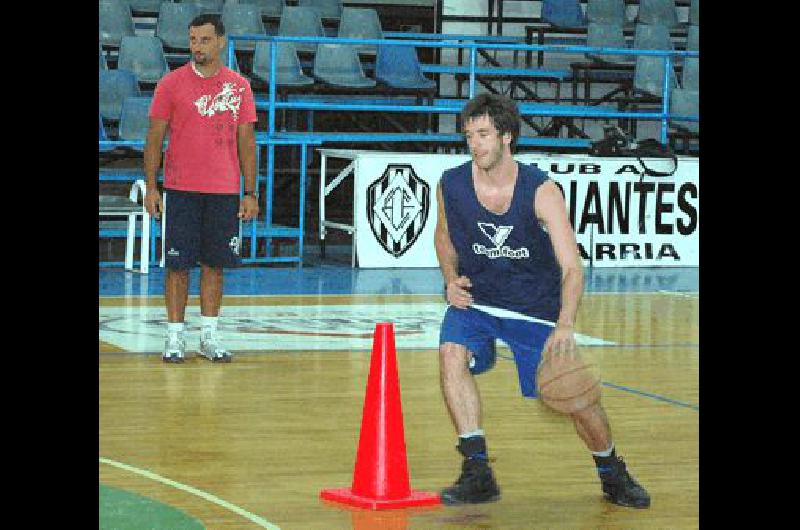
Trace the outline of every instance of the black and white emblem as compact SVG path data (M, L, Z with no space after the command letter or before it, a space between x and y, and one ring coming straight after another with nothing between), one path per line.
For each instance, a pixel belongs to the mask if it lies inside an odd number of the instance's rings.
M411 165L405 164L389 164L381 177L374 181L367 189L367 217L373 233L377 240L386 251L395 257L400 257L413 245L421 233L427 220L430 206L430 186L416 175Z

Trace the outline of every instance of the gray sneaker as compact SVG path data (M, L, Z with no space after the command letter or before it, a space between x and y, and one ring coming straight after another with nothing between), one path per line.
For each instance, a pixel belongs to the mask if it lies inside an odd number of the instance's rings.
M162 358L163 361L169 363L183 363L185 359L185 342L182 337L172 340L168 337L165 343L165 349Z
M231 353L224 349L220 344L218 338L212 335L206 335L201 338L199 353L213 362L224 362L226 363L231 362L232 357Z

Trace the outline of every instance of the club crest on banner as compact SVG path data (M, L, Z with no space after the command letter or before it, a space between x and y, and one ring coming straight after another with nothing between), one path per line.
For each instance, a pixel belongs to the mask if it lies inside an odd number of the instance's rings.
M416 175L412 166L408 164L389 164L381 177L375 180L367 189L367 216L372 232L376 239L387 252L395 257L400 257L412 246L422 232L428 217L430 205L430 186Z

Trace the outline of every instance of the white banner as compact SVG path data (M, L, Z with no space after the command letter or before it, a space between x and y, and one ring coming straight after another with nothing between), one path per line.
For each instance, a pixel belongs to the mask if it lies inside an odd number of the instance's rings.
M600 158L581 155L552 155L531 153L514 156L518 162L536 165L547 173L564 191L567 208L585 264L599 267L640 266L699 266L699 160L692 157L679 157L677 171L670 177L642 177L642 165L634 158ZM356 252L359 266L365 268L390 267L438 267L433 241L437 212L436 187L443 171L467 161L469 155L450 155L411 153L359 152L355 157L355 202ZM645 163L657 170L668 169L672 162L646 159Z

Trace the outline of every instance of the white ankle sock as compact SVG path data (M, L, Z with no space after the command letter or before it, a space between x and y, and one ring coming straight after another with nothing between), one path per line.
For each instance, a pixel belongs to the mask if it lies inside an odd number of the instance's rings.
M208 336L206 335L216 336L218 320L218 317L210 317L201 315L201 324L202 336Z
M613 440L608 450L604 451L596 452L592 452L593 455L599 457L607 457L611 455L611 454L614 449L614 445Z
M167 322L167 330L169 338L177 338L183 334L185 324L182 322L172 323L174 322Z
M459 434L459 438L467 438L475 436L484 436L485 434L483 429L476 429L476 430L461 434Z

